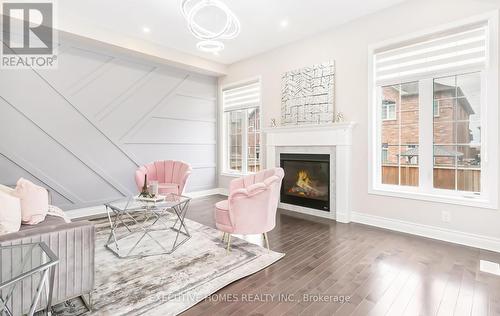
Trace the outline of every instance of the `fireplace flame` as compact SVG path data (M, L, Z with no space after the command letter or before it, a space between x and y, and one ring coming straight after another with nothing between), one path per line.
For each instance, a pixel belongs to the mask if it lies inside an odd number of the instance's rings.
M321 195L322 192L315 188L311 179L310 178L309 173L305 170L300 170L297 174L297 179L295 183L295 187L291 188L288 192L293 193L303 196L317 195Z
M285 189L288 195L312 199L319 199L327 201L329 192L328 179L325 175L327 176L323 170L317 170L313 168L309 169L306 167L303 166L291 169L284 181L285 183Z
M307 172L308 171L302 170L300 170L297 174L297 178L296 185L301 188L308 190L308 189L312 189L311 182L311 181Z

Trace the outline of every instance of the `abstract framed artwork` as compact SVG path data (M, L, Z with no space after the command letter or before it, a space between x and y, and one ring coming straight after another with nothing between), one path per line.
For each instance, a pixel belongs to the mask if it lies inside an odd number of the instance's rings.
M282 76L281 113L281 125L287 125L318 124L334 122L335 79L335 63L331 61L324 63L286 72Z

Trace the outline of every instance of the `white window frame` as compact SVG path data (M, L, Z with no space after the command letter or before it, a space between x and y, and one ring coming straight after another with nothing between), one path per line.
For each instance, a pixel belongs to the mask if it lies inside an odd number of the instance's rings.
M368 194L371 194L468 206L492 209L498 209L498 120L499 94L498 96L499 62L498 52L499 44L498 40L499 30L499 12L495 11L474 17L380 43L369 47L368 52L369 69L368 73L369 109L369 126L368 130L369 146L368 172L369 180ZM374 58L375 52L385 47L391 47L407 41L467 25L482 22L488 22L488 63L486 69L482 70L481 99L481 191L480 195L469 192L440 189L433 188L433 123L434 115L433 106L419 108L419 187L382 184L380 168L382 164L381 143L381 112L379 108L381 100L380 90L375 83L375 69ZM433 78L419 80L419 92L420 104L433 103ZM447 75L459 75L461 72L454 72Z
M229 136L227 132L228 126L225 117L226 110L225 112L223 101L223 91L229 89L236 88L254 83L258 83L260 91L259 103L257 107L259 110L259 123L261 136L260 137L260 153L258 161L261 167L263 162L262 155L262 85L261 76L245 79L240 81L234 82L221 86L219 91L221 98L220 97L221 110L220 121L222 122L221 126L222 144L222 169L220 173L222 176L237 177L254 173L248 171L248 111L245 111L245 116L243 120L242 129L245 135L242 139L242 171L234 170L229 168L229 152L228 148L229 144ZM236 108L232 110L237 110Z

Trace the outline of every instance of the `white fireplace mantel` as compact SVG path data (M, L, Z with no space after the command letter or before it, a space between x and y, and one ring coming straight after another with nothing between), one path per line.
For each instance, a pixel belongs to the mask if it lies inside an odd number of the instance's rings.
M335 219L340 222L347 223L351 222L351 203L350 198L351 194L350 190L351 182L351 163L352 129L356 126L354 122L345 122L327 124L269 128L264 130L266 149L266 167L279 166L279 158L280 148L296 148L295 152L314 153L315 148L333 148L335 155L335 192L334 196L335 202L335 209L328 212L302 207L293 206L281 203L280 206L290 210L313 215Z

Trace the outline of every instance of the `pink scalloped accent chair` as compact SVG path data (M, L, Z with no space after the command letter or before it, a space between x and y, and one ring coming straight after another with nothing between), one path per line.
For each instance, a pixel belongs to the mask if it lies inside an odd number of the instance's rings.
M135 174L135 181L140 192L144 184L144 177L147 173L147 181L158 181L159 185L159 194L166 195L171 193L178 194L183 194L186 182L192 170L191 165L181 161L165 160L167 161L158 161L139 167Z
M281 182L284 176L284 170L281 168L274 168L261 171L257 173L233 180L230 184L228 200L218 202L215 206L215 217L217 229L223 232L223 240L228 240L227 249L230 250L230 242L231 234L263 234L268 249L269 245L267 236L267 232L271 231L275 226L277 208L280 197Z

